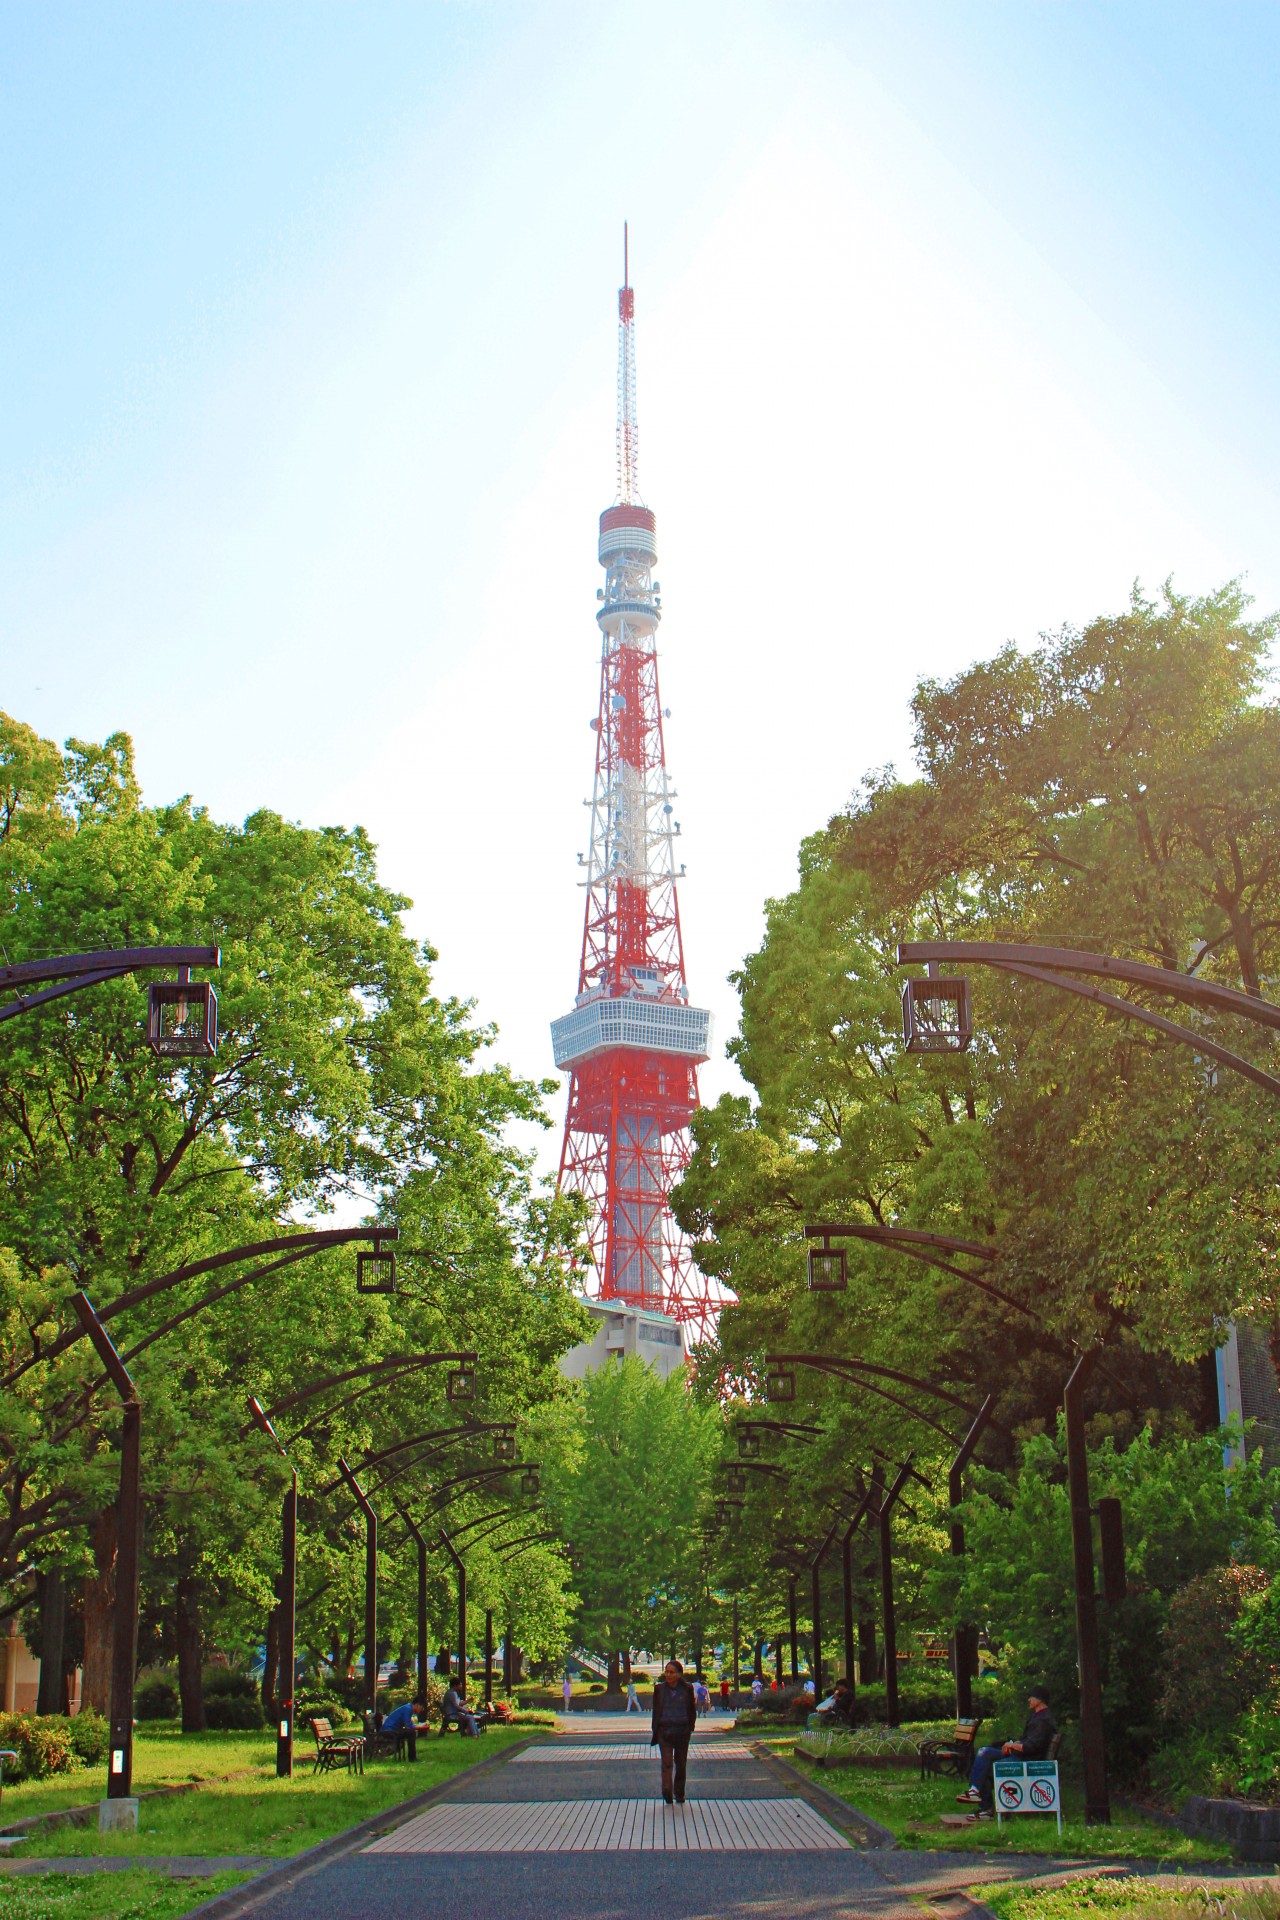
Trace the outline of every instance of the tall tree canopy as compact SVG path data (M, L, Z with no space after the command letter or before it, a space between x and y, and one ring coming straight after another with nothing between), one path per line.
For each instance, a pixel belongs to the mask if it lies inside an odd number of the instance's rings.
M1265 677L1274 620L1252 621L1234 585L1197 601L1166 593L1022 651L1009 647L946 684L922 683L913 700L919 778L873 775L844 813L802 845L797 890L768 905L765 941L737 975L743 1018L731 1050L752 1090L698 1116L694 1158L675 1205L705 1264L736 1291L708 1369L750 1374L770 1347L841 1352L905 1368L973 1404L994 1390L1007 1427L1050 1422L1075 1345L1102 1335L1115 1349L1097 1396L1135 1424L1152 1408L1193 1423L1206 1414L1203 1372L1189 1363L1214 1348L1227 1316L1275 1312L1277 1134L1268 1095L1162 1036L1031 984L973 970L978 1038L965 1056L907 1057L902 1048L896 944L916 937L1029 941L1110 952L1266 994L1280 972L1280 831L1275 782L1280 714ZM961 1280L879 1247L851 1244L846 1295L807 1293L801 1226L833 1220L907 1226L994 1246L988 1280L1025 1309L1021 1315ZM843 1443L857 1422L864 1461L914 1445L941 1458L949 1442L863 1388L834 1390L810 1376L809 1393ZM1266 1036L1246 1027L1220 1036L1243 1056L1266 1059ZM912 1406L940 1412L925 1394L909 1393Z
M0 1054L0 1249L0 1363L6 1372L42 1354L69 1319L66 1296L80 1286L100 1309L156 1276L337 1210L400 1228L402 1286L393 1298L356 1296L349 1250L264 1275L146 1346L147 1337L211 1287L207 1277L140 1301L110 1323L143 1394L149 1557L143 1581L183 1582L210 1606L269 1605L279 1467L243 1429L247 1391L273 1406L312 1383L399 1355L473 1347L482 1354L480 1417L531 1417L564 1394L556 1362L584 1325L566 1281L577 1216L534 1186L529 1162L509 1141L510 1122L544 1118L539 1089L485 1057L493 1037L462 1003L433 994L430 949L409 939L399 917L408 903L379 881L373 848L361 829L304 829L267 812L224 826L187 800L162 808L142 803L126 736L61 752L17 722L0 721L0 877L9 960L124 945L217 942L221 1047L210 1061L157 1062L142 1046L143 986L124 979L51 1004L5 1026ZM112 1489L114 1412L85 1343L25 1373L0 1416L0 1569L16 1595L31 1559L89 1574L87 1605L110 1578L113 1541L101 1524ZM341 1450L357 1461L403 1436L448 1426L441 1367L402 1372L376 1392L350 1380L280 1421L312 1501L312 1547L327 1532L337 1553L349 1530L340 1497L318 1498ZM313 1598L316 1645L350 1610L355 1577L333 1566ZM396 1489L429 1513L451 1467L435 1459ZM542 1556L543 1569L566 1590L564 1562ZM478 1511L464 1490L449 1517ZM511 1576L533 1594L531 1565Z

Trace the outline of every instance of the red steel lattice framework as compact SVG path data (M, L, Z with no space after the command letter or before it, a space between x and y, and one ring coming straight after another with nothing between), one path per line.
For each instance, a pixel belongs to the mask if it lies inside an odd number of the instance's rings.
M618 495L600 519L599 558L607 579L598 596L602 647L590 845L585 864L586 901L577 998L572 1011L551 1025L556 1064L571 1073L559 1183L589 1199L596 1295L675 1317L693 1342L712 1334L722 1298L696 1267L689 1244L670 1213L669 1195L691 1156L690 1121L699 1104L697 1069L710 1050L710 1013L689 1004L677 895L675 796L666 771L656 638L661 616L660 586L651 576L657 557L655 518L638 493L633 296L624 259L624 286L619 290Z

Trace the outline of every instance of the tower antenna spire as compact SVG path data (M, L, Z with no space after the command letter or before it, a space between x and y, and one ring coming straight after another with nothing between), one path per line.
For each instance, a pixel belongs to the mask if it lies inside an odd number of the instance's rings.
M624 283L618 294L619 328L618 361L618 406L616 439L618 488L616 501L620 504L639 503L641 497L638 488L638 428L636 408L636 378L634 344L635 295L629 283L629 245L627 224L624 220Z

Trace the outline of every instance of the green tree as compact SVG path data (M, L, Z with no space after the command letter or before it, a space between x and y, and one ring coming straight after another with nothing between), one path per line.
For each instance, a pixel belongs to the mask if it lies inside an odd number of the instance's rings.
M574 1210L534 1188L529 1163L507 1140L512 1120L544 1119L540 1091L485 1057L494 1035L431 988L432 949L413 943L399 921L406 902L379 882L372 845L360 829L303 829L264 812L230 828L189 803L143 805L126 736L58 751L14 722L0 734L5 779L0 860L9 958L123 945L217 940L222 1044L210 1062L158 1063L140 1046L141 987L126 980L38 1010L7 1027L0 1062L0 1138L8 1177L0 1194L0 1315L6 1371L42 1353L67 1318L66 1295L80 1285L100 1308L145 1279L338 1207L399 1225L407 1257L395 1299L356 1296L349 1255L329 1256L260 1279L143 1349L133 1366L143 1398L149 1556L143 1579L181 1597L198 1685L199 1608L234 1621L269 1604L280 1473L242 1433L246 1391L273 1405L304 1383L397 1354L470 1345L483 1352L483 1412L518 1418L563 1393L555 1361L584 1325L565 1277L579 1228ZM17 1582L31 1558L84 1575L88 1696L101 1699L113 1556L114 1413L105 1394L85 1398L99 1371L85 1344L27 1373L0 1415L0 1572ZM284 1422L308 1490L328 1481L342 1449L355 1457L442 1419L441 1370L426 1368L377 1393L339 1392L318 1401L319 1421ZM112 1326L129 1351L206 1289L198 1279L129 1309ZM350 1541L322 1575L330 1598L349 1588Z
M632 1355L615 1364L589 1372L578 1387L579 1449L573 1461L552 1475L547 1499L571 1548L579 1604L573 1625L577 1643L608 1658L616 1677L619 1655L633 1648L659 1649L700 1644L712 1614L706 1545L715 1466L722 1446L720 1410L691 1395L681 1373L663 1379Z

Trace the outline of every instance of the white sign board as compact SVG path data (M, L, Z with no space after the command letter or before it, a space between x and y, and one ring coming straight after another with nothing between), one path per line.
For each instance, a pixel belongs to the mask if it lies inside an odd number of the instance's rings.
M1040 1813L1056 1815L1059 1834L1062 1826L1060 1787L1057 1762L1008 1758L995 1761L994 1769L994 1799L998 1825L1005 1815Z

